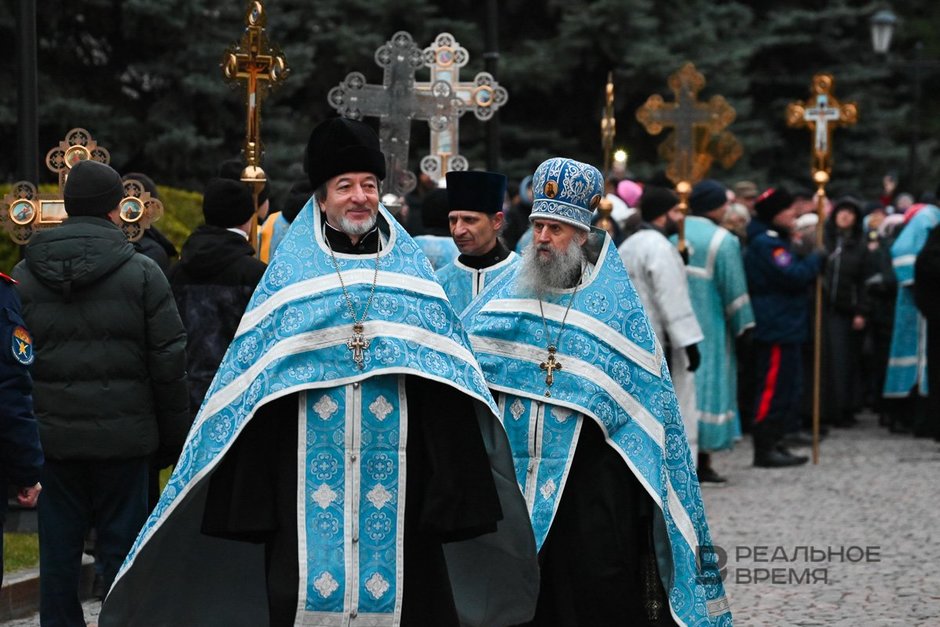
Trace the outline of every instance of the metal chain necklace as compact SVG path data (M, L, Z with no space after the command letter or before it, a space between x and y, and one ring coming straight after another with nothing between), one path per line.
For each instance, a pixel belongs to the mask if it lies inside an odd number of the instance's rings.
M334 268L338 276L349 313L353 321L353 333L346 343L347 348L352 352L352 359L360 370L364 369L364 350L369 348L372 341L364 337L364 323L369 313L376 289L381 248L381 234L377 233L378 239L374 274L370 294L361 317L357 316L350 296L346 287L334 252L328 238L324 236L329 250Z
M542 299L539 298L540 313L546 340L548 344L546 348L548 353L546 361L540 363L539 368L546 372L545 382L548 388L545 392L545 397L551 397L550 389L554 381L554 372L563 368L562 363L556 359L557 346L559 345L568 315L580 285L580 281L572 294L562 319L561 324L554 343L551 343L543 306Z

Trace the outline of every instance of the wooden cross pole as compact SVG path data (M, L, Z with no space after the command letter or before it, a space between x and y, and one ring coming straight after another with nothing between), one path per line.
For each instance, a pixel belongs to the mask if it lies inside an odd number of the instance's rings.
M835 127L856 124L859 111L855 103L840 103L832 94L834 79L830 74L820 73L813 76L811 88L812 96L808 102L798 101L789 104L786 111L787 125L797 128L806 127L812 132L811 170L813 179L817 186L816 198L817 216L816 240L818 249L822 250L826 197L825 186L829 182L832 168L832 132ZM819 444L822 350L822 278L817 276L815 307L813 413L813 463L818 465L819 453Z
M461 103L455 115L436 123L430 119L430 154L423 157L420 163L421 171L438 181L449 171L470 169L466 158L459 154L459 118L469 109L479 121L488 121L508 100L508 92L487 72L477 73L473 81L460 81L459 70L469 62L468 51L456 41L453 35L445 32L439 34L432 45L424 49L424 66L430 69L430 82L416 82L415 89L419 92L431 91L439 95L454 95Z
M94 139L90 132L83 128L75 128L70 130L62 141L48 151L45 160L47 168L57 176L58 188L57 193L47 194L40 193L34 184L28 181L19 181L13 184L11 192L5 195L0 203L0 225L16 244L26 245L36 231L57 226L67 218L63 196L64 187L72 167L83 160L93 160L106 164L110 163L110 153ZM130 180L124 183L125 195L120 204L121 229L130 241L137 241L146 229L163 215L162 203L145 191L141 183Z
M696 70L692 63L686 63L680 70L669 77L668 83L675 96L675 102L667 104L659 94L652 95L636 112L636 116L651 135L658 135L665 127L672 127L675 131L659 146L660 153L669 163L666 173L676 186L676 190L680 198L680 208L687 213L688 209L688 197L694 184L705 177L713 162L717 160L727 169L744 153L740 144L731 133L724 129L735 120L735 111L721 95L715 95L707 103L698 101L698 94L705 86L704 76ZM684 225L680 224L678 247L681 253L685 250Z
M252 186L256 214L258 209L258 197L268 179L260 166L263 153L263 145L260 134L260 113L261 103L269 90L283 81L289 73L285 57L277 48L269 44L265 31L267 16L261 0L251 0L245 15L246 28L240 41L225 52L222 64L223 74L226 79L235 83L244 82L246 91L246 135L243 149L246 165L240 179ZM250 243L257 249L257 219L251 221Z

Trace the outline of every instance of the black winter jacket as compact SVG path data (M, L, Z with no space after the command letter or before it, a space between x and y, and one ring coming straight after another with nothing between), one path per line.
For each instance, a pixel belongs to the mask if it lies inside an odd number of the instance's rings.
M868 318L870 307L865 283L877 270L877 260L873 258L867 247L861 227L862 219L859 211L855 211L856 215L855 225L850 232L840 232L834 222L835 211L828 219L824 227L824 239L828 260L825 268L824 289L824 301L827 307L839 313L850 316L860 315Z
M13 270L23 302L23 314L35 341L35 361L32 368L36 417L40 425L40 438L47 458L59 460L129 459L157 454L157 461L169 463L179 454L189 426L187 407L185 360L185 333L165 276L155 262L136 252L118 228L106 220L94 217L73 217L55 229L37 233L26 247L25 259Z
M233 338L251 296L266 268L265 264L254 257L254 250L243 236L220 227L204 225L197 228L183 246L180 261L171 270L169 276L175 299L188 335L187 353L191 417L195 416L226 351Z

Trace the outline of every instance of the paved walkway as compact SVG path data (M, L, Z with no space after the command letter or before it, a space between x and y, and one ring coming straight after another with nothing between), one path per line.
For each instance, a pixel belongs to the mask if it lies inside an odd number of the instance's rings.
M935 441L891 434L876 425L875 416L865 415L853 429L835 430L821 443L819 464L787 469L758 469L751 466L752 449L749 441L743 442L732 452L715 456L715 467L731 479L725 488L705 488L703 494L714 543L727 552L726 586L737 626L849 626L940 625L940 446Z
M791 469L757 469L750 466L752 452L749 441L742 442L734 451L714 456L716 468L731 479L726 487L703 489L714 543L727 553L726 584L737 626L766 627L940 625L940 452L940 445L932 441L891 434L875 425L874 416L863 416L860 424L851 430L836 430L822 443L820 464ZM7 622L8 627L39 627L37 618ZM88 620L96 618L100 604L90 602L85 605Z

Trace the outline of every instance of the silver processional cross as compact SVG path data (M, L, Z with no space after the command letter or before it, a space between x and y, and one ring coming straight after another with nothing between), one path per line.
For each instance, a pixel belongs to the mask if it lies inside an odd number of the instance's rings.
M465 65L469 57L466 50L454 41L453 35L441 33L432 45L422 51L407 32L400 31L375 52L375 62L384 69L383 85L369 85L362 73L353 72L329 92L328 101L342 116L351 118L379 117L381 147L386 156L389 177L383 187L384 192L402 196L416 187L416 178L408 167L410 124L415 119L428 121L431 137L431 154L423 158L421 164L422 171L438 181L449 170L468 169L467 160L459 155L458 138L459 117L470 108L478 119L487 121L508 98L507 92L488 73L480 72L472 82L458 82L459 68ZM415 72L425 66L431 69L431 82L415 82Z

